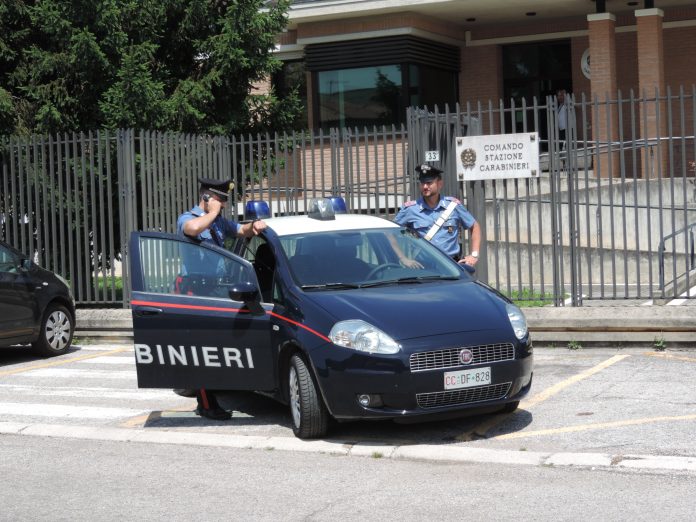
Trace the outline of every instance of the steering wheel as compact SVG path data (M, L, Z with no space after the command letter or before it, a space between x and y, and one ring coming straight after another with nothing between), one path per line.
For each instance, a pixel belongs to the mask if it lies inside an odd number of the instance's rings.
M372 279L375 276L382 271L391 268L402 268L400 264L394 263L386 263L386 264L378 266L370 270L370 271L366 276L366 280Z

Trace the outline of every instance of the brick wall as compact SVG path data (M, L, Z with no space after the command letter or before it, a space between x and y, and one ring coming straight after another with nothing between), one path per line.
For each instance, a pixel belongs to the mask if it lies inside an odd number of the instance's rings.
M285 198L286 188L305 189L297 193L300 198L327 195L332 187L349 185L357 188L351 194L336 190L337 195L346 197L350 206L355 210L366 208L368 204L397 208L408 194L410 187L404 180L408 150L407 140L380 132L368 132L352 139L349 146L345 143L336 150L337 156L332 159L332 150L328 138L312 147L308 143L303 147L296 147L293 153L280 156L286 160L285 166L263 179L262 184L247 187L247 197L252 198L257 191L269 189L278 198ZM335 160L337 169L333 171L331 162Z
M675 89L684 86L690 90L691 86L696 82L696 27L686 27L665 30L664 35L665 63L665 84Z
M500 46L496 45L489 46L465 47L461 53L461 69L459 81L459 98L461 103L469 102L474 103L480 101L486 105L490 99L495 105L502 96L502 86L503 82L502 73L502 51Z

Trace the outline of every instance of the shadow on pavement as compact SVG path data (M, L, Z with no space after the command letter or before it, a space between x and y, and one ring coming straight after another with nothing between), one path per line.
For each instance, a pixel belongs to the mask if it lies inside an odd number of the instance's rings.
M446 420L430 420L414 423L399 423L389 420L357 421L340 423L335 421L331 423L329 432L325 440L329 442L337 440L343 443L373 442L394 445L437 444L448 444L483 438L485 436L476 432L477 428L492 423L497 434L513 432L524 428L532 422L532 414L524 410L518 410L512 414L495 413L471 415L466 414ZM225 426L230 428L258 426L279 429L277 435L292 436L290 415L288 407L266 396L250 392L225 391L218 394L218 400L222 407L233 412L232 420L225 421L215 421L197 416L193 411L194 405L190 410L178 411L153 412L144 423L145 428L181 428L218 427ZM254 434L245 429L244 435ZM268 430L263 430L263 435L268 435Z
M55 360L59 360L59 357L65 357L80 351L79 347L71 346L69 350L66 353L56 357L44 357L33 352L31 345L23 345L19 346L0 347L0 367L31 362L38 362Z

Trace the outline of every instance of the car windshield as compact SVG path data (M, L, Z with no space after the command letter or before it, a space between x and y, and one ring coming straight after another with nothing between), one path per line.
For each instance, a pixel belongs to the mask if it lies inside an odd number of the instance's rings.
M307 290L363 288L382 285L415 284L437 280L470 279L469 275L459 268L442 252L407 229L398 228L348 231L336 231L293 235L281 237L280 242L288 259L293 276L298 285Z

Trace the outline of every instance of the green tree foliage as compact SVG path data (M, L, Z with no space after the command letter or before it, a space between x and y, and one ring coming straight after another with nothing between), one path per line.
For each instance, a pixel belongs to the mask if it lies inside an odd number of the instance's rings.
M286 27L289 0L270 2L259 0L3 0L0 4L0 133L49 133L107 128L130 127L221 134L287 129L293 126L301 108L295 93L280 99L273 94L252 94L252 85L266 78L281 65L272 55L276 35Z

